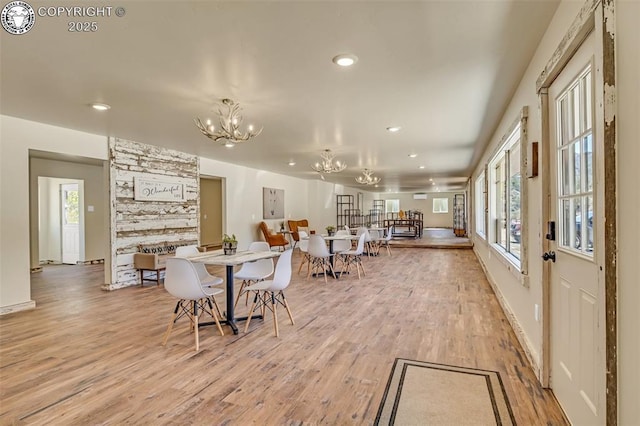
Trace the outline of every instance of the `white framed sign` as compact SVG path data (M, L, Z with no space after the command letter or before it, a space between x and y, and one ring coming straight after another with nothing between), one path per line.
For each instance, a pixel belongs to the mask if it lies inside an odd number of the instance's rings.
M184 185L185 184L169 180L157 179L148 179L136 177L134 179L134 200L139 201L154 201L177 202L182 202L186 200Z

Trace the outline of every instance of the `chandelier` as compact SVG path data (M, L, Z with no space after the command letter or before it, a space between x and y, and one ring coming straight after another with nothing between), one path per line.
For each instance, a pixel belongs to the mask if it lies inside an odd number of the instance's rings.
M219 121L219 129L215 127L209 119L204 123L198 118L193 120L202 133L209 138L215 141L225 140L225 146L230 147L237 143L246 141L260 134L262 130L262 127L256 132L251 124L244 133L239 129L243 119L240 114L241 110L240 106L232 100L226 98L222 100L222 104L226 107L226 111L222 111L222 106L218 109Z
M377 184L382 180L378 177L373 177L373 171L366 169L364 169L363 174L363 176L359 176L355 178L356 182L360 184L369 185Z
M340 162L338 159L334 164L333 160L335 156L332 153L329 149L325 149L321 154L322 162L317 162L311 166L313 170L319 173L329 173L340 172L346 168L346 163Z

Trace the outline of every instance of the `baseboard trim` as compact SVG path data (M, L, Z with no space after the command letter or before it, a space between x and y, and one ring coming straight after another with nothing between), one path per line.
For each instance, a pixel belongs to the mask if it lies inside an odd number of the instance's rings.
M0 308L0 316L17 312L27 310L35 309L36 305L35 301L31 300L30 301L13 305L5 306Z
M104 264L104 259L95 259L93 260L77 261L76 264L79 265L101 264Z
M540 364L538 358L534 356L535 351L531 343L524 332L516 316L510 307L503 295L500 291L495 281L477 252L473 250L497 299L518 341L522 347L528 361L538 381L542 384L542 369Z

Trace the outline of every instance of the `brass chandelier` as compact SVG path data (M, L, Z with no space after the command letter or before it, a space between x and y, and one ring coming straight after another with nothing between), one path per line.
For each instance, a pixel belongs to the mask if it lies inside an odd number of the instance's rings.
M368 169L364 169L363 174L362 176L359 176L355 178L356 182L360 184L367 185L372 185L377 184L382 180L378 177L374 177L372 176L374 172Z
M205 136L215 141L225 141L224 146L231 147L238 143L246 141L260 134L263 128L255 131L252 125L247 126L246 132L239 129L242 122L243 118L240 114L241 110L239 104L230 99L224 98L218 110L219 120L219 128L215 127L209 119L204 123L198 118L194 119L195 124ZM226 112L221 108L226 106Z

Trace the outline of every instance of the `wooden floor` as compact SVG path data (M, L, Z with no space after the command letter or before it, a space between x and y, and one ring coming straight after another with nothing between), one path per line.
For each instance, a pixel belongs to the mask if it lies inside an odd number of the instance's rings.
M103 278L102 265L74 266L50 266L32 276L32 296L38 308L0 317L0 424L23 424L88 425L92 424L361 425L372 425L395 357L499 371L519 425L560 425L567 424L552 394L539 386L472 250L392 248L392 254L364 260L367 275L362 281L351 275L325 284L323 279L296 276L286 293L296 322L292 327L284 311L280 312L280 339L274 336L270 315L264 320L252 321L249 332L234 336L226 326L223 338L214 327L201 328L201 352L195 353L193 338L185 322L177 323L166 347L160 344L175 302L163 288L154 284L108 292L100 290ZM294 266L300 261L299 253L294 254Z

